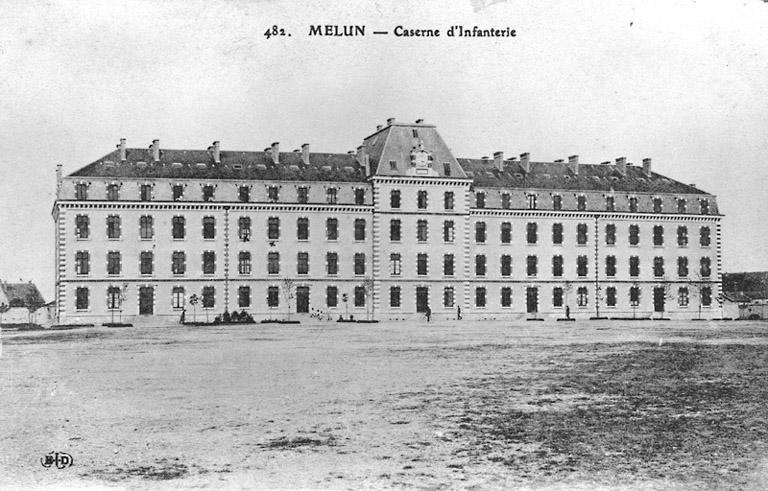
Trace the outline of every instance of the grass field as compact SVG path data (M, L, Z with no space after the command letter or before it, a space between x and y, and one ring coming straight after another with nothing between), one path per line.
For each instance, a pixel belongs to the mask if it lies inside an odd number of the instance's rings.
M759 322L581 322L569 323L387 323L368 325L327 323L284 326L88 329L67 331L3 333L0 450L0 486L47 486L333 488L390 487L483 488L768 489L768 324ZM67 469L43 468L39 458L51 451L69 452L75 464Z

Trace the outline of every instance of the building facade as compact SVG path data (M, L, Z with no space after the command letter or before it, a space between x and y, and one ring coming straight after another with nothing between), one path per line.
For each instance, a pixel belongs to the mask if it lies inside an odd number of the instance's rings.
M56 317L62 323L118 321L164 323L211 318L226 311L246 311L258 319L313 313L398 320L422 314L428 307L436 318L455 318L460 308L463 318L502 319L564 316L567 308L572 317L719 317L721 262L721 219L714 196L651 171L650 158L639 167L621 158L612 163L582 164L575 155L566 161L534 162L527 153L507 160L500 151L489 159L455 158L435 128L420 120L408 125L391 119L362 141L356 152L336 154L310 152L309 144L282 154L276 142L261 152L223 151L217 141L206 150L165 150L156 139L148 149L127 148L123 139L114 151L65 177L59 167L53 216L56 229Z

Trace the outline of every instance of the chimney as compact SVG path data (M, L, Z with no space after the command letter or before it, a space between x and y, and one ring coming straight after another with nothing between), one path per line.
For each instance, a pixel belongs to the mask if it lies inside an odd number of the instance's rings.
M527 152L520 155L520 164L523 169L526 173L530 172L530 154Z
M370 167L369 156L365 150L365 147L362 145L357 147L356 159L359 164L364 168L366 177L371 174Z
M273 142L271 146L271 157L275 164L279 164L279 142Z
M573 155L568 157L568 168L576 175L580 174L579 173L579 156L577 155Z
M420 118L415 120L415 124L422 124L424 120Z
M487 156L483 156L482 159L484 161L488 161L489 159L489 157Z
M616 168L622 176L626 176L626 159L625 157L621 157L616 159Z
M152 157L154 162L158 162L160 159L160 149L159 140L155 138L150 146L150 149L152 153Z
M381 130L383 126L382 125L378 125L377 124L376 129L377 132Z
M119 150L120 160L125 162L126 158L126 139L121 137L120 142L117 146Z
M387 125L390 126L394 124L395 122L395 118L393 117L387 119Z
M498 151L493 153L494 161L494 166L501 172L505 171L504 170L504 160L503 155L504 157L503 151Z
M643 173L646 177L650 177L651 175L651 158L645 158L642 160L643 166Z
M557 159L553 162L556 163L564 163L564 159Z
M63 175L62 168L62 164L58 163L56 167L56 181L57 199L59 196L60 190L61 188Z
M220 142L215 140L212 144L213 159L216 164L217 164L221 163L220 154Z
M305 143L301 145L302 160L304 164L305 165L309 165L310 147L309 143Z

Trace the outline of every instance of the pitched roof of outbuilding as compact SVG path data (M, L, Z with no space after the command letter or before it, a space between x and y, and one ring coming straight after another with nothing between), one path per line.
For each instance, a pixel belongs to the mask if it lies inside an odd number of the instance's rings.
M29 307L31 303L36 303L38 307L45 305L45 301L35 284L31 283L12 283L0 282L0 287L8 300L8 307Z

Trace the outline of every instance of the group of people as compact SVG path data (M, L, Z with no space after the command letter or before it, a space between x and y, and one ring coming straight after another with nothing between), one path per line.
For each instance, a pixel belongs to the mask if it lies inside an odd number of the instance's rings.
M430 322L432 313L430 308L427 304L424 311L427 323L428 322ZM458 320L462 319L460 306L457 306L457 315L456 319Z

